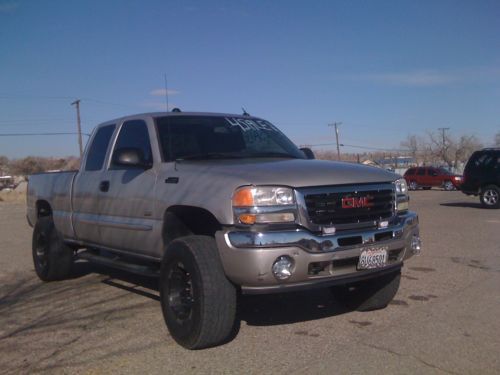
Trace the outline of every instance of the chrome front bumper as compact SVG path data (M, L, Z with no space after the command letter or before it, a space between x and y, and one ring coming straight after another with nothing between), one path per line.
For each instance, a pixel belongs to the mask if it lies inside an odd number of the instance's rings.
M412 240L419 237L418 217L416 213L409 212L401 216L387 228L338 232L332 235L316 235L304 229L274 232L257 232L243 231L232 228L216 233L216 239L225 273L231 281L240 286L245 293L269 293L322 285L328 282L346 282L365 277L375 277L380 273L402 267L402 262L417 252L412 250ZM374 246L382 246L388 250L389 260L386 267L374 270L357 270L357 263L362 250ZM272 265L277 258L286 255L294 259L295 265L292 276L287 281L278 281L272 274Z

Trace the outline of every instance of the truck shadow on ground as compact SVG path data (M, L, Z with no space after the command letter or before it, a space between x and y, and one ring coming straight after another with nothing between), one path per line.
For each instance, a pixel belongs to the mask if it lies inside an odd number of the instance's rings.
M264 326L288 324L325 318L342 314L352 311L337 303L328 288L323 288L298 292L290 292L262 295L238 295L238 312L237 319L243 321L252 326ZM132 274L127 272L85 262L76 263L73 273L73 278L79 278L94 272L107 277L100 282L111 287L126 291L160 302L158 280L154 278Z
M243 321L252 326L263 326L287 324L320 319L343 314L350 311L335 301L334 297L327 288L298 292L291 292L263 295L238 295L238 311L237 320ZM99 273L110 277L101 281L106 285L128 291L156 301L160 301L157 279L128 273L123 271L107 268L102 266L86 265L90 267L88 271Z
M440 206L450 207L465 208L469 208L484 209L484 208L480 203L466 202L452 202L448 203L440 203Z
M33 273L10 274L0 285L0 368L2 373L28 373L60 369L69 366L84 366L88 364L122 355L124 351L139 352L164 345L164 341L168 336L167 332L155 340L140 340L134 332L122 329L132 320L140 320L145 314L153 317L157 310L157 304L148 300L133 298L127 293L121 293L102 287L102 283L90 273L95 272L94 268L83 264L76 267L74 279L59 282L43 283ZM117 340L126 343L125 348L111 349Z
M0 367L8 373L27 373L62 369L67 366L76 367L111 359L128 352L139 353L155 347L163 347L168 336L161 314L157 279L135 275L101 266L81 262L76 263L72 279L58 282L42 283L33 272L9 275L0 286L0 350L4 355L0 356ZM237 336L242 320L251 326L279 325L319 319L345 313L346 309L340 308L328 291L319 289L314 291L256 296L239 296L237 317L232 335L226 342L232 341ZM147 339L149 333L138 334L137 328L130 330L122 327L140 326L145 316L162 332ZM118 341L121 348L112 351Z

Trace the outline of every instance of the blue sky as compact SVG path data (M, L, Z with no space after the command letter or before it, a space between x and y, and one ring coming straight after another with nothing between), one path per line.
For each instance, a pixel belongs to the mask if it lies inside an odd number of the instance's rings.
M486 145L491 144L500 127L500 1L346 1L72 1L0 0L0 133L72 132L76 130L75 109L70 104L75 98L81 98L83 132L89 133L96 124L122 115L166 109L163 94L164 72L168 76L170 104L183 110L240 113L243 106L252 114L273 122L297 144L335 143L334 131L327 123L341 120L340 141L345 144L389 149L398 147L408 134L423 135L440 127L449 127L452 135L474 134ZM0 155L16 158L31 155L54 156L76 155L78 151L77 136L26 137L0 137ZM360 152L365 150L345 147L345 152Z

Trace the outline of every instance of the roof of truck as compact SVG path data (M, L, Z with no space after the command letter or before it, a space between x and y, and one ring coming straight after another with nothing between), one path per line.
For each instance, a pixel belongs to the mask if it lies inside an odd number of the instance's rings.
M254 116L247 114L216 113L212 112L191 112L173 111L168 112L150 112L135 114L128 115L106 121L98 125L101 125L119 122L123 121L127 119L139 118L150 117L157 118L155 117L178 116L202 116L225 117L230 117L251 118L255 118L259 119L259 117Z

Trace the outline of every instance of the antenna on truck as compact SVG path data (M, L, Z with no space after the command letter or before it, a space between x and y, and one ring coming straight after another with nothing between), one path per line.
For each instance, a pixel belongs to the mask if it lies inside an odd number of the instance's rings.
M170 111L169 110L169 106L168 89L168 85L167 76L165 72L164 74L164 80L165 92L166 108L166 112Z

